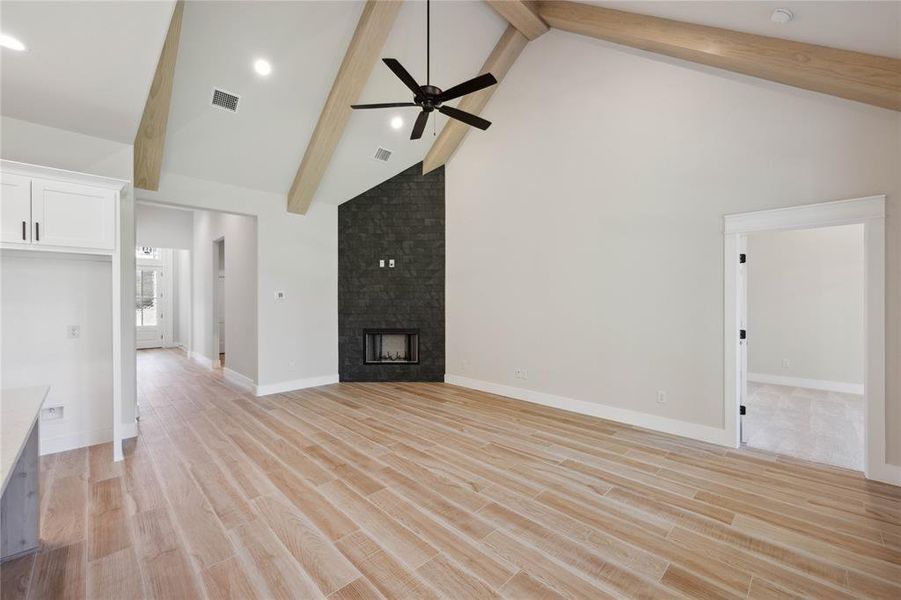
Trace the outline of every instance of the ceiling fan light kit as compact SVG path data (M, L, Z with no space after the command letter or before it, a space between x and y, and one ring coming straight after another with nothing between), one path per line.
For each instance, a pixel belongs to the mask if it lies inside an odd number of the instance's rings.
M410 140L420 139L427 123L430 113L436 110L440 113L474 127L486 130L492 123L476 115L442 104L497 84L496 78L489 73L483 74L455 86L445 91L430 84L430 0L427 0L427 83L420 86L399 61L393 58L382 58L383 61L414 95L413 102L386 103L351 105L351 109L373 109L407 107L419 107L421 110L414 124Z

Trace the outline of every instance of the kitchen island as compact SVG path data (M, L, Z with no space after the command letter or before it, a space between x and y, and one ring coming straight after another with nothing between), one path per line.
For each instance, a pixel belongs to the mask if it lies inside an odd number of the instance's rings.
M39 497L39 417L41 408L49 390L48 385L0 390L0 476L2 480L2 498L0 502L0 560L5 560L36 550L40 544Z

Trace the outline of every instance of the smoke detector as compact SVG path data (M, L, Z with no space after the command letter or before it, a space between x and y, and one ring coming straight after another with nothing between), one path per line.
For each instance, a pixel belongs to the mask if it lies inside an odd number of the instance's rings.
M793 13L788 9L782 8L774 10L770 18L772 22L780 24L785 24L789 22L793 19Z

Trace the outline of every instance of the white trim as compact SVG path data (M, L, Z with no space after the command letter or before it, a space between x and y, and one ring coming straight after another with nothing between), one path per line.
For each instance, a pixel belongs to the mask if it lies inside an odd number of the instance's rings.
M857 224L869 219L880 219L885 217L885 195L878 195L854 199L834 201L746 213L724 215L724 232L728 234L812 228L849 224Z
M732 445L739 446L740 355L738 335L742 303L738 293L738 254L745 235L752 232L814 228L848 224L864 225L865 271L864 291L865 305L864 318L866 335L864 397L865 402L864 455L864 474L871 479L901 485L901 466L889 465L886 460L885 349L885 195L724 216L724 404L725 426Z
M818 390L860 395L864 394L864 384L811 379L749 372L747 377L748 381L754 382Z
M190 351L188 355L190 359L199 365L205 368L213 370L214 366L213 361L204 355L199 352L195 351Z
M131 423L123 423L121 433L122 431L122 438L123 440L135 438L138 436L138 426L136 421Z
M257 385L253 380L244 375L224 366L222 370L224 379L230 383L250 391L256 395Z
M101 430L85 431L72 433L40 439L40 455L42 456L113 441L113 432L112 428L99 429Z
M329 375L320 376L261 385L257 385L256 392L256 396L261 396L292 391L302 389L338 383L339 379L338 373Z
M478 380L456 375L446 374L444 378L446 383L512 398L576 413L592 416L617 422L724 446L733 446L724 429L703 425L577 399L568 398L547 393Z
M55 168L3 159L0 163L0 170L7 173L78 184L86 184L107 189L111 189L120 192L130 185L130 181L126 180Z

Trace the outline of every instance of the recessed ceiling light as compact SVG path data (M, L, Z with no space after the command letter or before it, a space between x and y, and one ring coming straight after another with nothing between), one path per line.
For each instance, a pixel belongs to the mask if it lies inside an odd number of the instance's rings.
M259 75L264 76L268 76L271 72L272 68L271 64L267 61L263 59L259 59L254 62L254 69Z
M783 24L790 22L793 18L793 13L788 9L781 8L774 10L771 16L771 21L776 23Z
M390 124L393 129L399 129L404 126L404 122L402 118L398 116L394 116L391 120Z
M26 48L24 44L16 38L7 34L0 34L0 46L13 50L18 51L24 51Z

